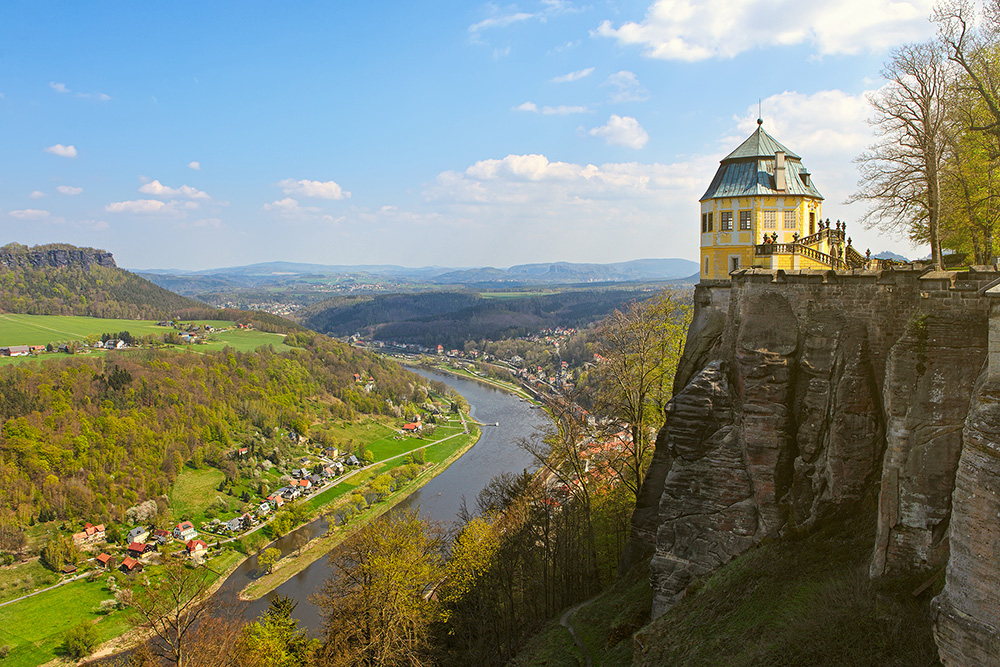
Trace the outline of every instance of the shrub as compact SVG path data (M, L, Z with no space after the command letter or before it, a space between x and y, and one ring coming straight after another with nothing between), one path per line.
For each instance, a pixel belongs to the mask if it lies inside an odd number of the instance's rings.
M64 634L65 651L68 656L75 660L81 659L91 654L98 644L98 632L96 626L87 621L83 621L70 629Z

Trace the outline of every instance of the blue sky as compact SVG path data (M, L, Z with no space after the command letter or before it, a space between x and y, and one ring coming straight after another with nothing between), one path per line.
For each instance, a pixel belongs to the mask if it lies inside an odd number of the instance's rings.
M853 159L871 140L865 94L882 86L879 71L892 46L932 36L929 1L843 0L828 7L788 0L678 0L579 3L557 0L511 4L343 2L76 3L6 1L0 11L0 243L64 242L106 248L126 267L196 269L278 260L341 264L500 266L539 261L611 262L650 257L697 257L697 203L722 157L754 129L759 97L767 130L801 156L825 196L824 215L854 221L863 210L841 204L858 181ZM925 251L852 224L856 247L920 254Z

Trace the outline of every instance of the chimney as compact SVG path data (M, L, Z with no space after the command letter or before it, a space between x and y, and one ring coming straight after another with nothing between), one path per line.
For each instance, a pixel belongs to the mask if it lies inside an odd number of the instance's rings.
M776 164L775 167L775 189L780 192L786 191L785 155L784 151L779 151L775 153Z

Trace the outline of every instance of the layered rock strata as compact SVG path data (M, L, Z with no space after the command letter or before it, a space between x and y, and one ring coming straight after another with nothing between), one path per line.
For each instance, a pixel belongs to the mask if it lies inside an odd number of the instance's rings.
M969 438L1000 443L1000 407L995 434L981 435L967 424L973 377L981 372L986 353L988 301L980 292L997 274L892 271L838 275L749 270L736 275L730 283L698 286L695 296L696 310L674 396L657 440L653 461L640 493L622 566L629 567L650 554L655 616L675 605L694 578L710 572L764 539L809 530L820 522L857 510L864 494L879 491L878 535L871 564L872 576L929 571L949 561L948 586L936 604L943 660L948 642L969 644L974 636L992 647L998 608L986 599L999 582L998 535L982 529L984 523L1000 526L1000 509L970 499L1000 490L996 480L983 477L997 461L983 453L1000 451L983 444L967 454ZM987 582L979 598L966 590L971 580ZM958 537L960 522L973 522L975 536ZM963 548L968 565L954 558Z

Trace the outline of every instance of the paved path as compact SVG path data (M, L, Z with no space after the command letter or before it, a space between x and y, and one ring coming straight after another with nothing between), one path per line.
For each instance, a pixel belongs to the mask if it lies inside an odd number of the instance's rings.
M49 591L77 580L89 575L91 571L87 571L48 587L34 591L21 597L0 603L0 607L15 603L45 592Z

